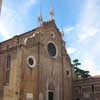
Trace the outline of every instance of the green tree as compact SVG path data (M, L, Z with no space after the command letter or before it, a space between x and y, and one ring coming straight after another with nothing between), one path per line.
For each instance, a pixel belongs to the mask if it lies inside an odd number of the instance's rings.
M75 79L78 80L88 78L90 77L89 72L90 71L86 71L79 68L78 66L82 65L81 64L78 59L74 59L76 60L73 60L74 71L75 75Z

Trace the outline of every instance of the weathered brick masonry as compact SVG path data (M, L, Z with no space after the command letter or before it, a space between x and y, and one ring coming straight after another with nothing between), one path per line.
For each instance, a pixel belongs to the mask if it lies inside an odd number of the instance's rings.
M0 44L0 100L71 100L72 95L71 94L72 91L71 86L72 77L71 74L71 62L66 50L64 41L63 41L61 32L57 28L54 20L47 22L45 22L40 26L33 30L29 32L27 32L18 36L13 37L13 38L8 40L1 43Z

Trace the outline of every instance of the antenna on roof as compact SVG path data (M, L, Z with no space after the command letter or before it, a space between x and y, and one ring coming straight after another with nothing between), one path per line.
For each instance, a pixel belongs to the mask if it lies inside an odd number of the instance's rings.
M0 0L0 14L1 16L1 12L2 4L2 0Z
M50 20L53 20L55 15L54 13L54 9L53 5L52 0L50 0L51 5L50 10L50 14L49 12L50 16Z
M38 18L38 21L40 25L43 23L43 19L42 15L41 6L40 7Z

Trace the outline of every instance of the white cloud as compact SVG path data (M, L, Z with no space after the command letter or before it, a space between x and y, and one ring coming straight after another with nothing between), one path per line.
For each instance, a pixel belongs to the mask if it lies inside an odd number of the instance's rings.
M93 29L87 29L81 30L84 32L81 34L79 34L79 38L80 42L81 42L96 35L98 32L99 34L99 29L94 28L96 29L91 28Z
M100 2L97 2L100 0L85 0L85 3L84 8L81 12L80 14L80 18L77 26L77 30L76 28L78 34L80 35L78 36L80 41L83 41L94 36L98 33L99 33L100 29L100 18L99 20L100 15L99 10L100 12Z
M11 34L8 32L7 31L4 27L4 25L3 27L0 23L0 35L2 35L4 39L8 39L11 38Z
M76 49L71 47L67 48L67 51L69 55L70 55L76 52Z
M15 2L11 2L5 1L3 2L2 13L0 17L0 35L4 38L0 40L1 41L8 39L15 35L14 33L21 33L22 30L25 30L25 26L26 26L24 23L24 16L21 15L26 14L30 11L31 7L34 7L35 3L36 5L36 0L23 0L19 3L21 4L17 4L15 3L16 1ZM8 3L12 4L14 6L7 6L9 5Z
M82 69L90 71L90 73L92 76L100 74L100 71L98 70L96 70L94 61L90 59L92 58L85 56L83 60L83 62L82 67L83 65Z
M12 34L13 29L14 30L17 31L15 27L14 29L15 22L16 24L20 18L17 14L16 11L13 10L9 8L5 7L3 7L2 10L2 15L0 17L0 35L4 36L3 37L2 41L3 40L5 40L10 38L15 34ZM21 26L20 24L19 27Z
M100 0L85 0L85 5L84 3L83 8L80 13L79 19L76 26L74 30L75 30L76 35L77 35L79 40L77 42L79 43L77 44L76 45L77 50L81 50L79 51L81 52L79 56L82 58L83 58L83 66L82 68L86 69L84 70L89 70L91 75L95 75L100 74L100 70L97 70L100 68L98 68L100 64L99 59L100 55L99 51L100 53ZM83 56L86 55L86 57Z
M64 28L64 31L65 33L70 32L74 30L74 29L73 25L72 27L66 28Z

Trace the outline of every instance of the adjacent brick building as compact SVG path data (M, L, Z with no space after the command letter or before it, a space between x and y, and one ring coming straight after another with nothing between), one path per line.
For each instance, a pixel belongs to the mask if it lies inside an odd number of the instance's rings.
M95 76L97 77L94 77L86 79L73 81L72 86L73 84L73 90L72 95L73 93L73 99L71 100L100 100L100 76Z
M63 41L61 32L58 29L56 25L54 20L47 22L45 22L40 26L31 31L25 33L18 36L13 37L13 38L8 40L1 43L0 44L0 100L72 100L72 91L71 81L72 83L71 68L71 62L66 50L64 41Z

